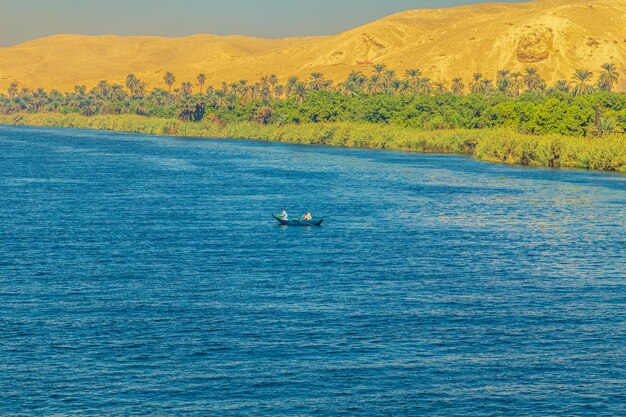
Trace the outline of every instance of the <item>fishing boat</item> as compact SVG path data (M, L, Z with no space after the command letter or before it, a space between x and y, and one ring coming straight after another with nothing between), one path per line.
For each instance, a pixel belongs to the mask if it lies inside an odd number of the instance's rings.
M285 220L279 215L272 215L281 225L294 226L320 226L325 219L314 219L310 220L294 219Z

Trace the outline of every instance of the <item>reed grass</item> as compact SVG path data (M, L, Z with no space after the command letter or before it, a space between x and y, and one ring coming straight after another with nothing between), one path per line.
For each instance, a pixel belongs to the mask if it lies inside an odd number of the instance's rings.
M88 117L75 114L64 115L56 113L35 113L0 117L0 124L24 125L105 130L156 135L207 138L238 138L301 144L384 149L412 152L462 154L472 155L479 160L531 166L562 168L578 168L621 172L626 174L626 135L617 135L601 138L585 138L554 135L540 136L523 134L507 129L447 130L427 131L390 125L345 122L333 123L266 125L251 123L216 124L207 120L199 123L185 122L173 119L157 118L129 115L103 115Z

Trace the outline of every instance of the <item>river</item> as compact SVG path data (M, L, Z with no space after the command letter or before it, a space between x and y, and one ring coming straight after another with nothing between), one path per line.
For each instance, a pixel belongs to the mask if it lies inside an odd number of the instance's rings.
M94 131L0 126L0 415L434 415L617 415L626 413L626 175L586 171L537 169L479 162L466 157L291 145L238 140L179 139ZM285 208L293 218L309 210L326 221L321 228L280 227L270 215Z

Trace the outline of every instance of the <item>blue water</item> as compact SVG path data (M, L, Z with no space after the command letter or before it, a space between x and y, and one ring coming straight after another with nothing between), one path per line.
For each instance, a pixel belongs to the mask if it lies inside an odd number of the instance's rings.
M115 133L0 126L0 415L433 415L626 415L626 175L593 172L532 169L479 162L463 157L312 147L240 141L163 138ZM285 207L294 217L308 210L327 219L323 228L279 227L270 215Z

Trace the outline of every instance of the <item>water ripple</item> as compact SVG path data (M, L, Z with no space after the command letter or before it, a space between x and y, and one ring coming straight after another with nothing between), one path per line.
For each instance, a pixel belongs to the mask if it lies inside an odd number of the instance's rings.
M625 415L626 315L626 177L604 173L535 169L480 163L464 157L298 146L247 141L167 139L106 132L0 127L0 376L0 415L495 415ZM296 215L307 209L326 218L326 226L316 229L279 227L268 215L284 207Z

